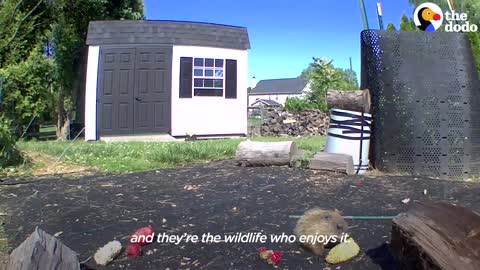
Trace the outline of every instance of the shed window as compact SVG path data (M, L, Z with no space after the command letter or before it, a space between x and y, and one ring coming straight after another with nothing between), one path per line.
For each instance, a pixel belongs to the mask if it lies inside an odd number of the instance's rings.
M194 96L223 96L224 88L224 59L202 58L194 58L194 74L193 78L194 82Z
M219 97L223 96L227 99L237 99L237 61L229 59L199 58L184 57L180 57L180 87L179 98L192 98L192 96L210 96Z

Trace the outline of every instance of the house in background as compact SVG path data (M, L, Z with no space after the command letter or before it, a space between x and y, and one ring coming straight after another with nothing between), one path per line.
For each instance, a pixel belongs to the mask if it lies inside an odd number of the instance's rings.
M271 101L284 106L287 98L292 97L304 97L310 90L310 86L307 80L300 78L273 79L267 80L262 80L255 84L255 79L254 77L252 88L249 94L249 106L256 106L260 104L266 104Z
M87 37L88 57L85 99L85 140L94 140L115 136L168 134L174 136L185 136L189 135L210 136L247 135L247 85L247 51L250 47L247 28L206 23L169 21L125 21L95 21L90 23Z
M273 100L262 99L258 99L249 106L254 107L280 107L283 105Z

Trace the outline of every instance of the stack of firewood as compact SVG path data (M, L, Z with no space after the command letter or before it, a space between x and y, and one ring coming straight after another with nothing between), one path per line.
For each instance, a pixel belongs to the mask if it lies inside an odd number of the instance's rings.
M314 136L318 135L325 136L327 133L329 118L326 114L318 110L311 109L302 111L297 113L290 113L283 109L269 109L264 117L264 121L261 127L261 136Z

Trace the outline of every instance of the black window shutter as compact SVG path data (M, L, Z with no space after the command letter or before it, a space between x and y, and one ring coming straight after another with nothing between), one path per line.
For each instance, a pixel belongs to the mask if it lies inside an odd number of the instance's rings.
M193 77L192 79L193 73L193 58L189 57L181 57L180 60L180 86L179 97L182 98L192 98L192 83Z
M225 98L230 99L236 99L237 97L237 61L228 59L226 61L226 73L225 94Z

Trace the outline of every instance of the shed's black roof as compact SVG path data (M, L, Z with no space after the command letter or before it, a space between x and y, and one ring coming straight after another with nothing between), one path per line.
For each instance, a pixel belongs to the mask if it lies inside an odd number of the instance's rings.
M86 41L87 45L110 45L133 44L154 44L199 46L214 47L245 50L250 48L248 33L246 28L233 26L208 23L175 21L148 21L142 20L138 21L126 20L118 20L116 21L94 21L90 22Z
M257 85L252 89L250 93L251 95L274 94L302 94L302 92L305 88L307 84L307 80L300 77L298 78L276 79L267 80L263 80L259 81Z

